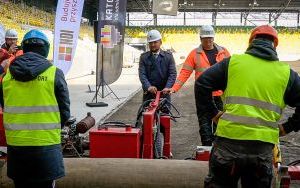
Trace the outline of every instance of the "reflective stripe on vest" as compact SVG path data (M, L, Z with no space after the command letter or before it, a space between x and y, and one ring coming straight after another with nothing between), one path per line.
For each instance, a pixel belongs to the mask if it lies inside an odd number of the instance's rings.
M8 130L44 130L59 129L61 128L61 124L57 123L40 123L30 124L26 123L28 124L4 124L5 129Z
M266 102L254 99L252 99L244 97L230 96L232 97L226 97L225 99L225 103L228 104L242 104L246 105L255 106L259 108L261 108L276 112L276 113L281 114L282 112L282 108L281 110L280 106L279 106Z
M60 114L54 91L54 87L56 68L57 67L51 66L49 68L39 75L33 80L25 82L18 81L13 78L9 71L6 74L3 79L4 107L3 120L4 118L4 126L6 130L6 137L8 145L17 146L45 146L49 145L60 144L61 140L61 127Z
M191 66L186 64L183 64L182 69L188 70L188 71L192 72L194 69L195 68Z
M7 106L6 108L5 106L4 112L9 113L15 113L13 114L22 113L29 113L46 112L59 112L59 110L58 106L39 106L23 107L17 107Z
M282 111L285 106L284 95L288 82L290 74L290 69L289 65L278 61L269 61L246 54L241 55L233 55L230 60L228 71L227 87L224 93L224 106L225 112L221 117L217 125L216 135L230 139L243 140L256 140L269 143L277 144L279 139L278 122L281 116Z
M241 124L254 125L258 125L267 126L273 128L278 128L278 126L277 122L273 122L267 121L264 120L259 118L249 117L233 115L225 113L222 115L222 119L229 121L234 122Z
M185 85L183 84L185 83L177 79L175 82L175 84L179 84L181 86Z

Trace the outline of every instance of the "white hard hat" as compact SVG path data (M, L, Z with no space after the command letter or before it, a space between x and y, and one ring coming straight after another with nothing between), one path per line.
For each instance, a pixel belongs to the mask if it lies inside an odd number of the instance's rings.
M13 29L10 29L6 31L5 38L14 39L18 39L18 35L17 31Z
M162 37L159 31L156 30L152 30L148 32L147 37L147 41L148 43L160 40L162 39Z
M200 30L200 37L203 38L213 37L214 39L215 35L215 32L212 26L208 25L203 25Z

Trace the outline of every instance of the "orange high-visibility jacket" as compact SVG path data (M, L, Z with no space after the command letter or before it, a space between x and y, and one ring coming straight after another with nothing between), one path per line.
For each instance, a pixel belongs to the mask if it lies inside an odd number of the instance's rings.
M9 60L9 64L10 63L17 57L23 55L23 50L17 50L16 53L12 54L8 54L8 51L6 49L2 48L0 50L0 65L2 62L3 61L7 59Z
M4 60L10 58L10 56L6 50L1 48L0 49L0 63Z
M198 47L191 51L184 63L182 67L179 75L176 80L175 84L173 85L172 89L177 92L184 84L190 76L195 69L195 80L207 69L211 66L207 57L202 47L202 44ZM216 44L214 44L218 51L216 58L217 63L221 61L225 58L230 57L230 53L223 47L219 46ZM222 95L222 91L215 91L214 93L213 91L213 96L218 96Z
M12 54L10 54L9 61L10 63L13 62L16 57L23 55L23 50L17 50L16 53Z

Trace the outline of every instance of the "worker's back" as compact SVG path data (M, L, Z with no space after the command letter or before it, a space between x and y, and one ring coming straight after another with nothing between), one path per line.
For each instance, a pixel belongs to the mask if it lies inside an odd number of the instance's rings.
M284 95L288 82L290 73L290 69L289 65L278 61L273 61L267 60L247 54L241 55L233 55L231 58L229 63L227 87L224 94L225 100L225 112L219 121L216 134L219 136L232 139L243 140L257 140L270 143L278 143L278 127L277 122L280 118L282 109L285 108Z
M7 142L7 176L14 180L15 187L53 187L54 180L64 176L64 172L63 157L61 151L61 127L70 116L70 111L69 106L70 102L67 85L62 71L52 65L47 59L50 44L45 34L37 30L30 30L24 37L22 44L25 53L14 60L4 77L1 86L0 98L1 106L5 108L3 116Z

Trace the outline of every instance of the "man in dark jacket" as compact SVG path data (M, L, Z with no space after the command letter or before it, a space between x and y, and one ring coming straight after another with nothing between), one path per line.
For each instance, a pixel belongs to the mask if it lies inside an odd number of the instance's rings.
M274 145L279 143L279 135L282 136L292 131L298 131L300 128L300 78L297 73L290 69L289 65L278 60L276 49L278 42L277 30L267 24L256 28L252 32L249 42L250 44L245 54L237 55L233 55L230 59L226 59L222 62L213 66L204 72L202 76L198 79L195 86L196 96L200 101L201 110L209 113L211 118L217 125L216 135L209 163L210 172L205 181L205 187L237 187L237 182L241 178L242 187L271 187L272 173L272 152ZM217 90L224 90L224 112L218 110L212 100L211 92ZM296 107L296 111L288 121L282 124L278 124L282 111L286 104L293 107Z
M54 180L62 177L65 175L64 171L63 158L61 150L61 128L70 116L70 102L67 84L62 71L55 67L46 59L49 51L49 42L46 36L41 32L37 30L30 30L24 37L22 44L25 54L16 58L14 62L10 67L3 79L0 95L1 104L4 109L4 125L6 133L6 138L8 146L8 164L7 176L14 180L15 187L35 187L46 188L54 187Z
M166 94L165 96L169 101L171 96L167 94L168 89L172 87L175 82L177 73L176 72L175 62L172 53L164 51L160 49L162 43L161 38L161 34L156 30L152 30L148 32L147 40L149 44L150 51L143 53L140 58L139 67L139 77L142 84L142 87L144 91L143 100L144 101L155 98L156 91L161 91Z

